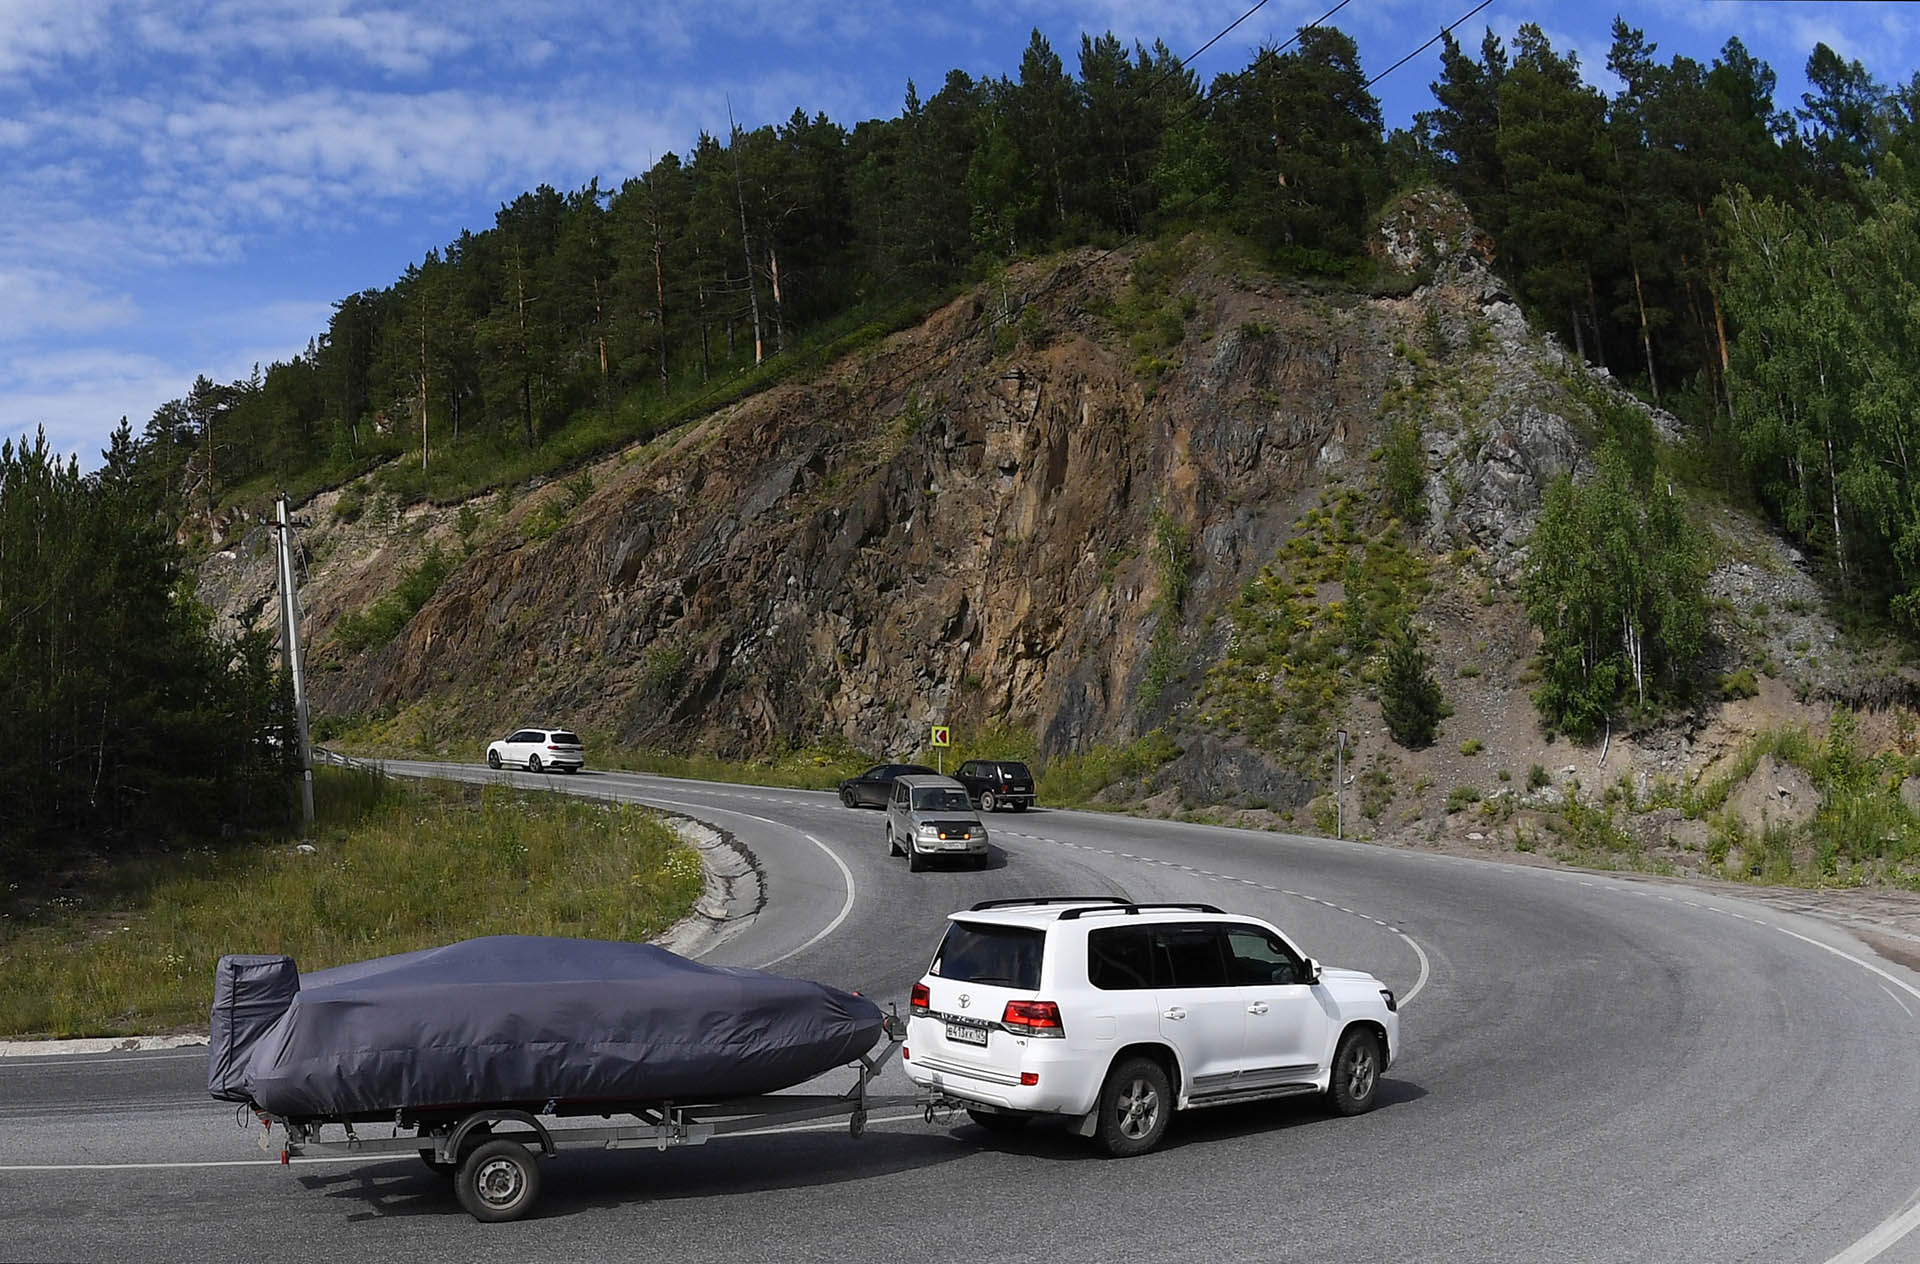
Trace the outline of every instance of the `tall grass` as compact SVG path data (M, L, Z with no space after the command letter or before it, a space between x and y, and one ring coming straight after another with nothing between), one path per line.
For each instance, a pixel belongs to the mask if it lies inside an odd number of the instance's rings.
M215 962L224 953L288 953L307 970L489 934L513 933L643 940L660 933L690 910L702 883L697 855L657 818L641 809L556 795L435 783L406 789L372 774L322 768L316 787L320 818L311 855L283 843L153 859L103 876L98 899L49 911L23 927L0 923L0 1033L74 1036L205 1027Z
M642 772L698 780L729 782L800 789L828 790L877 761L845 747L812 746L781 753L762 760L731 760L705 753L678 753L645 748L607 748L603 754L589 738L588 757L597 767Z

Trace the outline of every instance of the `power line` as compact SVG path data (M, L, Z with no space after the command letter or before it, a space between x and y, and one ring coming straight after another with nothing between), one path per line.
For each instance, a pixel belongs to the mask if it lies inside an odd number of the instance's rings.
M1369 89L1376 83L1425 51L1456 28L1488 6L1492 0L1482 0L1475 7L1414 50L1383 71L1366 81L1363 87Z

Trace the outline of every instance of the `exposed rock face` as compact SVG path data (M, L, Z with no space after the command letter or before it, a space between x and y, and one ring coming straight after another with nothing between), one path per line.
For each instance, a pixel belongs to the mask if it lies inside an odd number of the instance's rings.
M1193 556L1177 639L1194 680L1221 643L1212 619L1292 532L1295 520L1329 482L1371 488L1373 453L1394 410L1415 410L1432 458L1430 541L1437 547L1467 543L1511 569L1551 476L1574 465L1582 451L1568 357L1532 335L1487 265L1487 245L1450 198L1424 194L1387 220L1381 249L1432 279L1409 297L1333 296L1239 276L1194 242L1165 308L1183 332L1156 376L1103 313L1130 282L1131 260L1091 253L1015 275L1034 307L1010 351L999 289L970 294L810 382L784 385L592 468L594 491L550 537L528 543L526 525L561 484L521 492L503 518L489 496L472 554L389 646L353 657L325 637L340 612L366 606L433 542L458 550L453 509L419 509L397 524L332 522L333 492L302 510L315 556L305 597L316 709L339 714L382 706L438 708L455 727L484 730L550 717L633 742L697 745L734 755L833 736L873 752L914 750L930 722L1007 721L1032 728L1050 753L1126 738L1176 713L1192 685L1171 687L1146 715L1137 702L1164 579L1149 549L1156 512L1187 529ZM1303 804L1315 790L1306 778L1234 743L1201 739L1163 778L1198 796ZM209 561L207 585L233 613L272 621L270 553L252 561L244 541L231 559Z
M1776 761L1771 754L1762 758L1749 776L1728 799L1728 807L1753 834L1760 835L1769 827L1796 827L1813 818L1821 803L1819 792L1805 772L1792 765Z

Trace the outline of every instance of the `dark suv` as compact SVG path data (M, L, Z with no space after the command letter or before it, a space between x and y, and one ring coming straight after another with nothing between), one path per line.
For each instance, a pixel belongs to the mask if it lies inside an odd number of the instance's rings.
M1023 762L1003 760L968 760L952 775L966 787L969 795L985 813L997 811L1004 807L1021 812L1036 801L1033 774Z

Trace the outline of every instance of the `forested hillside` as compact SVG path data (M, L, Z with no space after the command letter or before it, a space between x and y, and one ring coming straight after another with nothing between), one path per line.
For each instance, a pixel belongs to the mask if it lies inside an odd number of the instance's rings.
M330 518L392 524L402 504L463 505L456 540L468 555L491 530L468 500L483 491L524 543L550 540L597 487L584 469L530 518L512 508L534 475L562 474L778 386L756 421L766 442L784 442L779 408L810 393L828 366L855 382L873 451L889 461L941 434L963 444L975 422L950 411L984 386L956 371L950 400L909 389L956 354L1037 354L1071 333L1100 357L1124 348L1126 374L1061 362L1130 416L1154 398L1260 452L1266 423L1206 414L1233 365L1180 363L1206 346L1258 348L1258 390L1288 379L1299 345L1325 346L1348 376L1312 382L1336 410L1308 425L1271 399L1292 446L1353 441L1386 422L1378 493L1397 520L1417 530L1436 495L1456 525L1510 436L1486 434L1484 409L1525 329L1487 329L1509 296L1571 353L1679 418L1662 446L1632 409L1562 384L1599 458L1547 494L1541 528L1565 545L1519 579L1541 649L1533 699L1549 732L1611 732L1613 718L1697 696L1710 643L1698 522L1673 501L1675 479L1769 513L1851 614L1910 639L1920 619L1920 504L1907 456L1920 448L1914 207L1920 204L1920 77L1890 88L1819 45L1802 101L1775 102L1775 74L1734 40L1703 66L1618 23L1607 64L1624 86L1608 98L1532 24L1470 50L1447 35L1432 108L1388 135L1351 38L1316 27L1205 83L1167 49L1083 38L1073 68L1035 31L1014 75L979 80L956 70L929 96L910 83L897 117L846 123L798 108L784 124L706 134L630 179L525 193L382 288L344 296L303 354L224 385L205 379L118 440L107 470L86 480L41 455L1 469L0 592L40 592L47 526L69 512L165 523L185 545L232 543L278 488L302 497L327 487ZM0 701L33 730L58 729L57 777L29 809L36 828L96 820L104 773L140 734L115 727L108 645L48 653L64 633L35 614L0 625ZM1368 335L1267 293L1408 299L1430 289L1433 242L1413 243L1410 275L1380 251L1383 215L1434 183L1457 190L1484 234L1473 248L1490 266L1447 300L1428 294L1421 330L1387 334L1408 312L1380 310ZM1089 735L1061 690L1141 703L1133 731L1151 728L1179 682L1177 635L1159 632L1105 682L1042 679L1032 645L1009 643L1000 718L1045 695L1069 717L1045 745L1076 750ZM1435 708L1405 594L1394 588L1353 645L1290 644L1291 626L1249 606L1278 663L1326 650L1332 700L1349 686L1331 664L1390 645L1429 739ZM381 654L457 566L449 547L335 611L322 657ZM1105 590L1134 557L1177 558L1224 508L1176 484L1134 494L1124 507L1135 538L1106 545ZM690 725L704 697L689 681L724 682L737 646L707 631L701 644L649 643L639 670ZM199 722L259 744L260 668L201 656ZM740 489L757 513L795 487L829 499L855 437L837 437L780 489ZM205 633L176 613L170 554L133 595L186 655ZM1500 509L1496 555L1518 557L1534 517ZM1181 626L1181 603L1133 590L1151 629ZM662 484L685 482L710 453L668 446ZM756 699L767 740L792 741L771 685ZM915 357L880 349L927 314L951 336L910 338ZM1345 510L1314 527L1343 548L1362 520ZM1393 545L1379 565L1409 581L1427 564ZM118 527L99 536L102 559L147 546ZM347 671L342 702L371 702L377 685ZM1527 479L1574 472L1573 454L1555 450ZM1026 406L1018 378L1009 399L981 397L986 416ZM532 655L579 651L492 629ZM1298 346L1267 341L1280 312L1298 323ZM1227 709L1226 729L1264 732L1268 718ZM666 592L647 636L685 615ZM1235 286L1264 295L1232 328ZM1257 565L1262 538L1238 541L1234 565ZM1018 552L1032 522L980 549ZM859 357L896 366L883 381L860 376ZM1349 342L1394 361L1341 361ZM1298 468L1272 474L1289 496L1302 490ZM623 559L643 554L650 536L618 541ZM1001 481L1034 454L1018 444ZM1246 681L1211 682L1217 703ZM1149 444L1140 472L1166 472ZM978 295L963 321L951 300Z
M1687 421L1691 436L1833 570L1840 587L1911 620L1920 568L1920 516L1903 454L1916 446L1903 351L1914 342L1911 159L1920 141L1920 79L1889 89L1823 45L1811 51L1805 99L1776 103L1774 72L1731 39L1711 64L1658 56L1657 44L1618 21L1607 65L1625 86L1609 100L1533 25L1522 26L1511 47L1488 32L1473 53L1446 36L1433 108L1388 136L1351 38L1317 27L1204 85L1167 50L1083 37L1073 71L1037 30L1012 76L976 79L956 69L928 96L909 82L899 116L850 124L799 109L784 124L707 135L616 186L534 190L501 207L493 222L429 252L389 287L344 296L305 354L233 383L200 382L149 420L139 443L142 471L182 514L259 501L268 488L333 486L396 455L380 482L396 499L448 498L559 467L652 432L912 318L963 280L986 276L1022 255L1204 225L1241 236L1282 272L1363 276L1366 227L1390 190L1440 180L1464 196L1532 317Z

